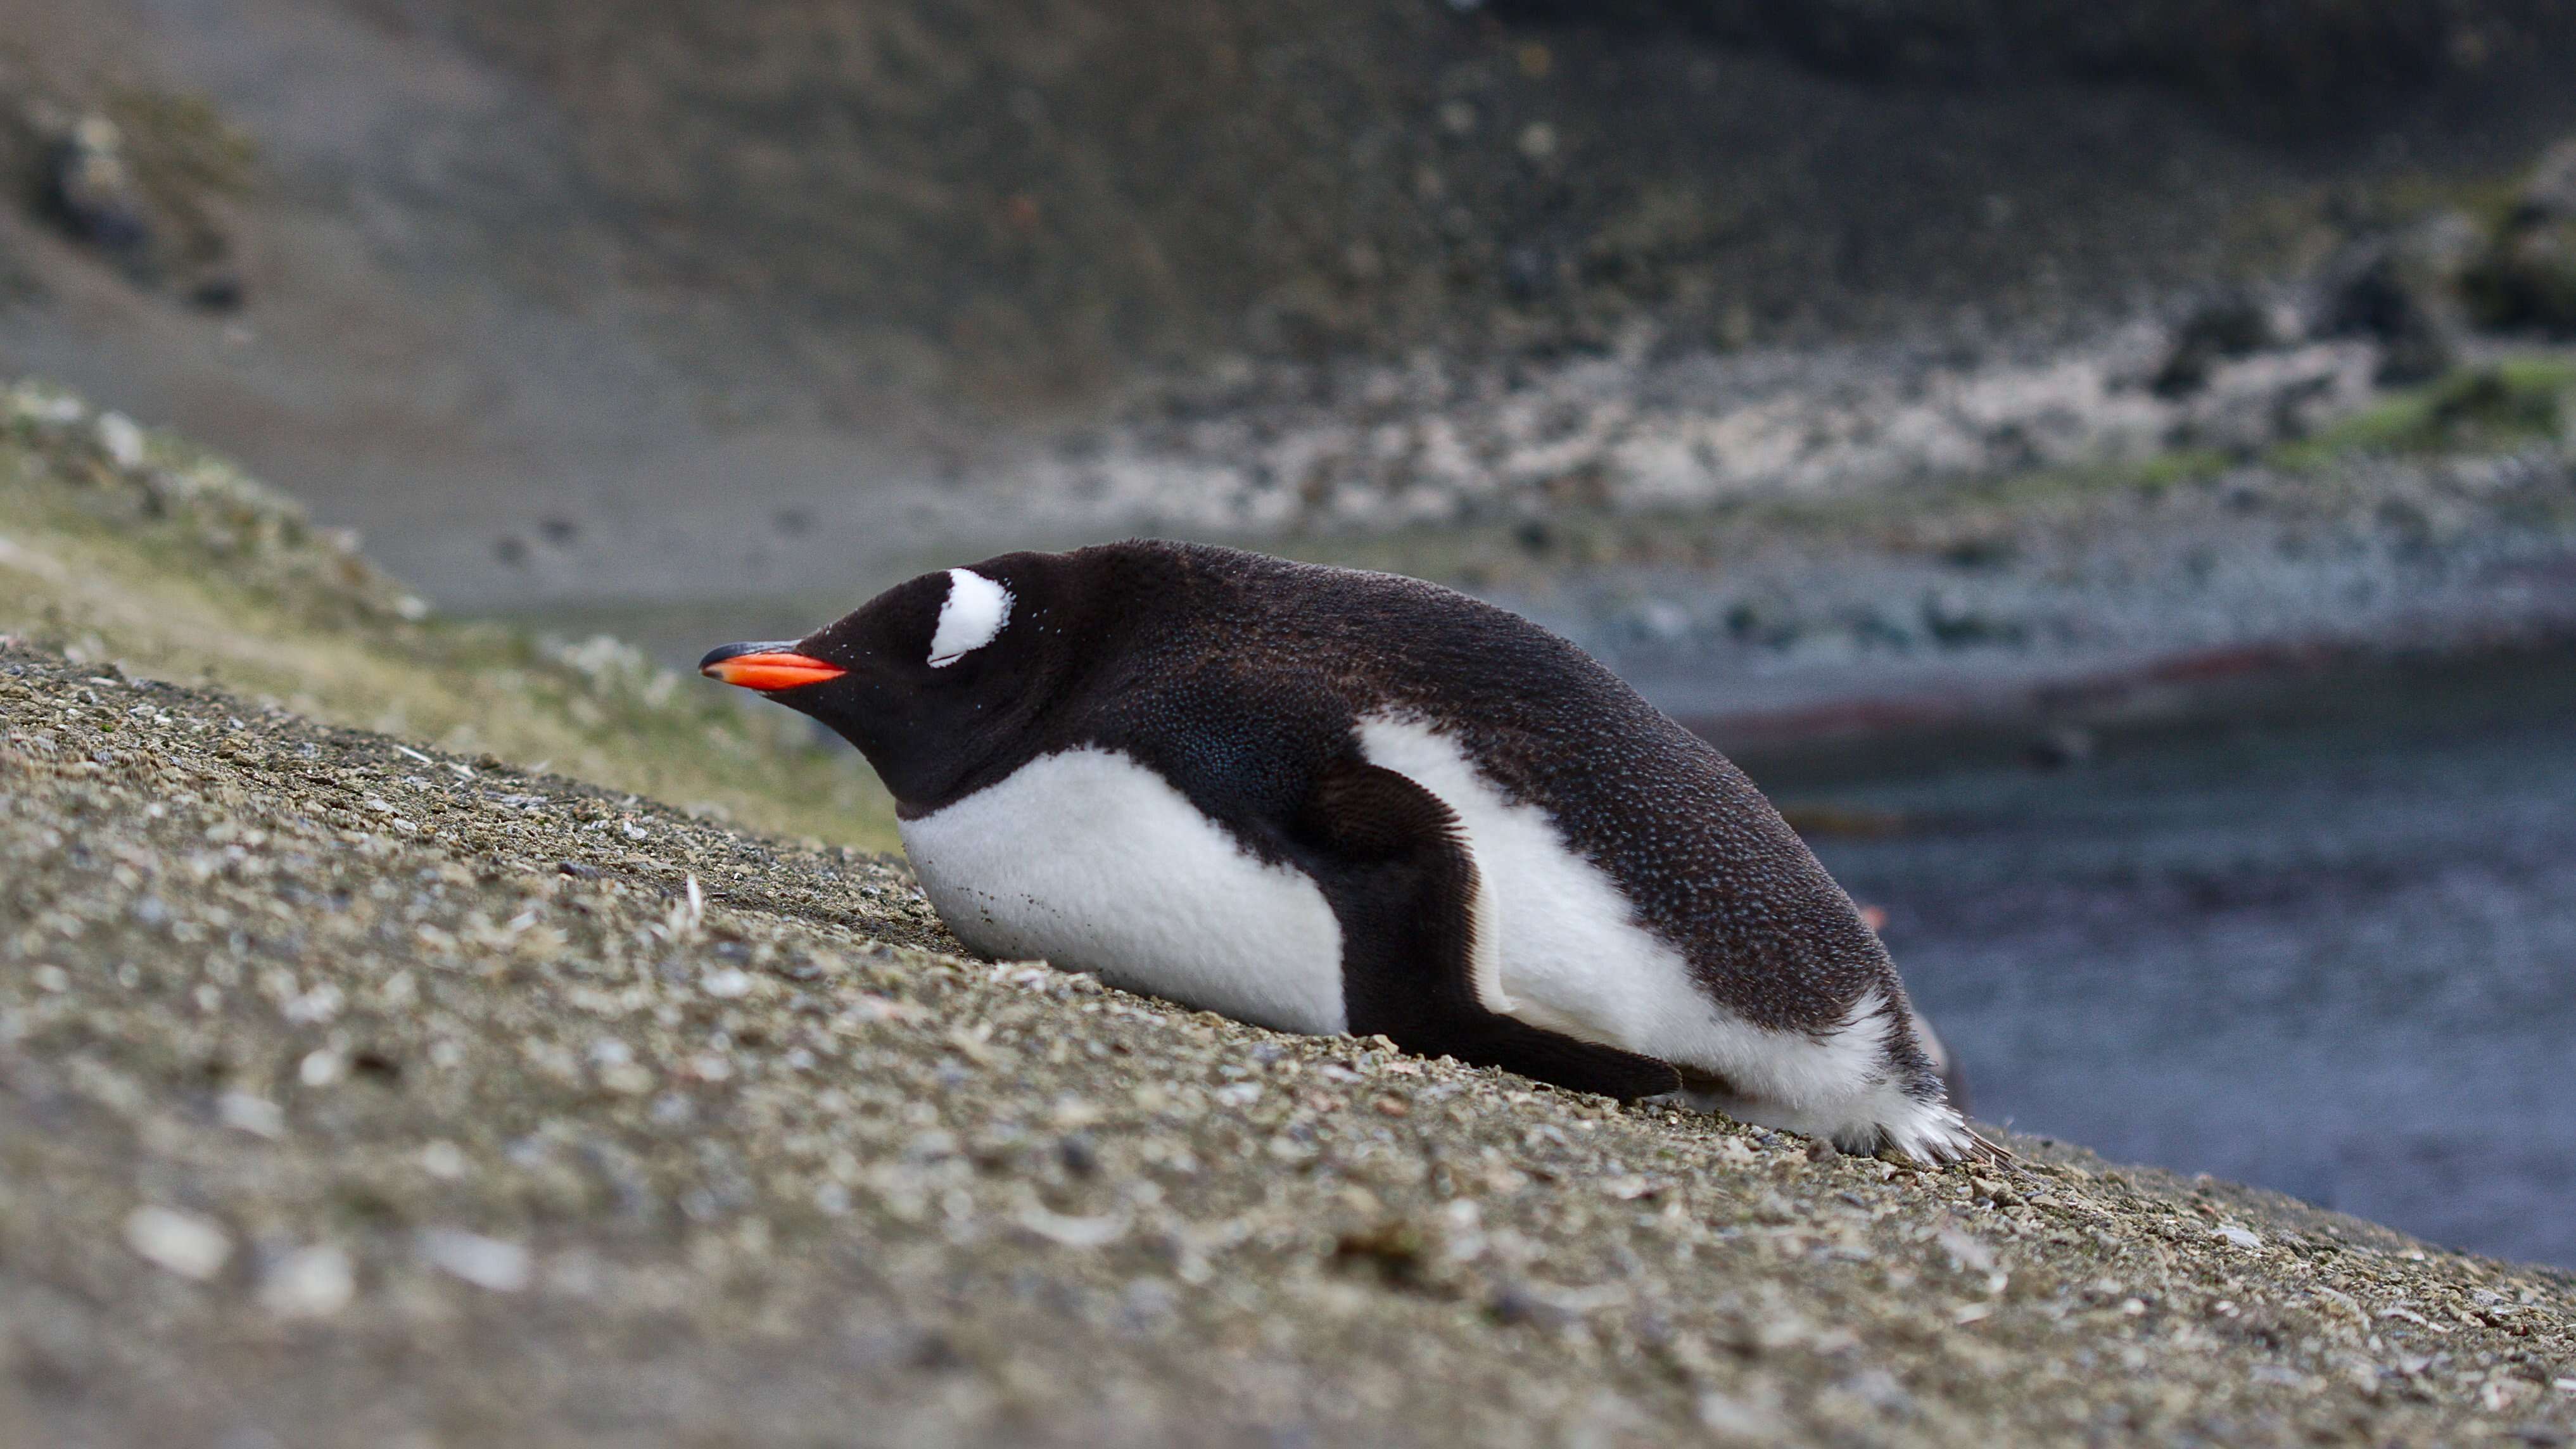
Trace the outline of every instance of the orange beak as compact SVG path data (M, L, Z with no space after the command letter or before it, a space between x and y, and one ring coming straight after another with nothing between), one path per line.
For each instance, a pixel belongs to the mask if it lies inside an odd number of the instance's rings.
M701 675L732 685L764 692L783 691L839 678L848 671L840 666L773 644L746 643L722 646L710 652L701 662Z

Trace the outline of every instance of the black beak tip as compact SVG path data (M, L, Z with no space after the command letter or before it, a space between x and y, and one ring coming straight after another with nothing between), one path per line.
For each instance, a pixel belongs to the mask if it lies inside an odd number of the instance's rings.
M770 646L749 642L739 642L721 645L712 649L702 658L698 667L702 672L724 661L759 651Z

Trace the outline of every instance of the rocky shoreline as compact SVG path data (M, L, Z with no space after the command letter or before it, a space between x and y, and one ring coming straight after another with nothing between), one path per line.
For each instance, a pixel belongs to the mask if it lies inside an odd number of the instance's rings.
M881 1443L1635 1444L1792 1438L1857 1443L2060 1443L2080 1435L2235 1442L2564 1442L2576 1428L2576 1279L2449 1253L2269 1194L2115 1165L2031 1139L2020 1171L1919 1171L1712 1118L1584 1098L1355 1041L1287 1038L1105 989L1092 978L959 957L891 861L764 840L555 776L535 776L10 646L0 663L0 1096L0 1426L29 1443L564 1443L815 1438Z

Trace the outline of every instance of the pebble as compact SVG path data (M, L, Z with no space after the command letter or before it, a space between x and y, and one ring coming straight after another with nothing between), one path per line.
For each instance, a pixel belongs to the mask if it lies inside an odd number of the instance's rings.
M284 1253L263 1277L258 1294L262 1305L278 1316L288 1318L323 1318L337 1314L353 1299L356 1289L355 1273L348 1253L335 1245L315 1245Z
M1130 1225L1126 1217L1113 1215L1079 1217L1059 1214L1042 1208L1030 1207L1023 1211L1018 1220L1023 1228L1060 1246L1088 1249L1104 1248L1125 1235Z
M100 414L95 423L95 429L101 448L115 465L122 469L134 469L142 463L146 455L146 440L142 429L123 414L111 411Z
M1781 1443L1794 1436L1792 1426L1776 1410L1713 1389L1700 1392L1694 1404L1699 1424L1725 1440L1762 1444Z
M2055 1442L2116 1409L2122 1438L2179 1437L2181 1412L2316 1435L2358 1406L2348 1361L2425 1362L2413 1379L2370 1377L2374 1421L2393 1442L2481 1442L2495 1407L2565 1409L2544 1387L2491 1393L2486 1354L2566 1374L2570 1306L2557 1278L2408 1246L2369 1227L2149 1171L2052 1172L2058 1148L2016 1139L2053 1206L2003 1215L1970 1205L1966 1172L1886 1174L1864 1159L1802 1160L1808 1139L1665 1109L1616 1109L1372 1043L1283 1037L1089 985L1061 989L801 917L819 873L790 849L633 804L661 851L581 884L557 872L592 801L568 785L468 850L410 840L368 857L294 821L337 779L386 792L384 744L259 714L260 753L294 763L257 775L186 742L243 706L166 689L171 744L117 771L0 776L0 867L65 975L64 991L0 990L0 1105L140 1098L167 1131L132 1132L138 1114L70 1110L60 1131L0 1110L0 1147L31 1166L0 1190L0 1230L30 1247L0 1260L16 1364L78 1365L73 1316L192 1402L238 1402L317 1442L289 1404L328 1403L344 1367L304 1324L399 1363L405 1392L503 1403L502 1437L543 1436L555 1387L613 1373L669 1399L638 1432L666 1439L751 1414L829 1439L793 1406L813 1383L909 1414L950 1387L1127 1442L1140 1414L1223 1438L1248 1364L1298 1400L1372 1402L1374 1376L1402 1371L1448 1441L1579 1440L1540 1401L1580 1407L1608 1385L1643 1417L1608 1443L1737 1436L1839 1443L1880 1417L1926 1443ZM917 896L887 868L843 856L835 867L899 906L849 905L866 930L917 929ZM722 884L721 931L659 935L683 870ZM174 1293L171 1278L221 1284L241 1237L262 1245L239 1301L273 1329L242 1335L219 1292ZM531 908L562 949L477 962L476 938ZM257 825L259 878L191 877L184 860ZM92 729L0 688L0 729L55 728L86 753ZM320 1050L377 1086L297 1099L304 1060ZM346 994L328 1026L263 1009L328 983ZM2250 1255L2215 1235L2232 1220L2320 1250ZM11 650L48 697L110 688ZM186 1181L202 1211L135 1207L136 1182ZM1001 1431L935 1409L902 1422L963 1443ZM170 926L146 938L124 907L146 884L169 904ZM651 1064L681 1090L605 1091L609 1073ZM707 1377L723 1343L756 1361L759 1385ZM1185 1326L1189 1351L1138 1356L1120 1340ZM376 943L397 943L414 981L395 1005ZM963 1035L992 1059L943 1090ZM956 1348L931 1367L901 1348L935 1334ZM739 969L754 989L712 998L699 984ZM56 822L76 815L91 857L62 850ZM1351 1442L1407 1437L1372 1410ZM2287 1343L2241 1332L2259 1308ZM81 935L42 934L80 907ZM202 983L227 1011L193 1010Z
M209 1219L168 1208L148 1206L135 1209L125 1221L124 1234L127 1243L135 1252L165 1270L194 1281L205 1281L221 1271L232 1255L233 1242L225 1230Z
M286 1120L283 1109L274 1102L250 1093L236 1090L222 1093L217 1100L218 1116L225 1126L257 1136L274 1140L285 1136Z
M423 1261L466 1282L489 1291L508 1293L523 1290L529 1282L532 1266L531 1255L523 1245L453 1228L424 1228L416 1236L417 1248Z

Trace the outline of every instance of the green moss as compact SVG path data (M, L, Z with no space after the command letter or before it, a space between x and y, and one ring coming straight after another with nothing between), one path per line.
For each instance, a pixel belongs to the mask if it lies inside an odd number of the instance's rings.
M2205 448L2174 450L2156 455L2134 465L2135 484L2153 489L2199 481L2218 476L2238 461L2223 451Z
M2554 357L2529 355L2461 369L2340 422L2309 439L2272 450L2265 460L2279 468L2311 472L2361 452L2422 453L2507 447L2525 441L2563 436L2576 396L2576 363Z
M83 661L186 683L212 682L340 724L376 729L679 803L757 828L878 851L897 848L890 799L851 750L818 741L800 719L777 710L746 710L734 691L655 667L640 651L603 636L573 642L495 623L438 620L334 532L309 527L295 506L212 457L151 434L142 460L122 464L108 455L88 414L62 395L21 387L0 397L0 630L72 652Z

